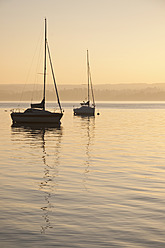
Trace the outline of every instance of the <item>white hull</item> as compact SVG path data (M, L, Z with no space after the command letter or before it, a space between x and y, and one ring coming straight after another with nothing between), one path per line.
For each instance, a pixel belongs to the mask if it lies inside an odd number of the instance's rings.
M81 107L73 109L74 115L87 116L95 116L95 106L94 95L92 83L91 76L90 68L89 65L88 50L87 51L87 67L88 83L88 89L87 100L82 102L81 104L80 102L81 106ZM91 88L92 103L91 105L90 101L90 90Z
M94 116L95 114L95 108L94 107L86 106L81 106L83 107L73 109L74 113L74 115L78 115L89 116Z

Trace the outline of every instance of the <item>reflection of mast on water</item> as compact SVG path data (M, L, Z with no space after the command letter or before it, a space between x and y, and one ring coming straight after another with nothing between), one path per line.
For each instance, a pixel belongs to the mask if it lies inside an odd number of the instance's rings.
M49 216L52 209L53 208L54 208L53 204L51 202L52 192L56 189L57 183L55 180L58 176L58 168L60 161L59 162L60 157L61 137L61 129L56 129L58 135L55 137L57 137L57 141L55 149L55 154L54 152L53 157L56 159L52 161L49 162L52 163L52 167L48 162L49 158L49 154L47 154L45 144L45 137L44 139L45 131L43 134L43 144L42 142L43 155L42 157L44 165L45 165L44 172L43 182L40 183L40 188L45 194L45 199L46 205L40 208L43 210L43 217L45 221L45 224L41 226L41 233L45 233L47 229L52 228L54 227L51 224Z
M91 158L91 148L94 136L95 121L95 117L81 117L81 118L83 122L83 129L87 130L86 131L86 135L85 136L86 140L85 155L84 166L85 164L85 170L83 176L83 184L85 189L87 190L86 182L88 178L88 173L90 172ZM83 134L84 136L84 133Z
M45 221L45 224L43 225L41 225L41 233L45 233L46 229L51 228L53 228L50 222L49 213L52 207L51 200L50 202L51 194L49 191L45 191L45 196L44 196L46 204L45 206L41 207L41 208L43 211L43 217ZM50 170L49 166L46 161L46 155L47 157L45 146L45 137L44 139L45 133L45 129L43 129L42 138L42 143L41 148L42 146L43 154L42 159L45 166L44 171L44 181L39 185L41 190L44 190L48 185L48 190L49 188L49 182L51 181Z
M53 193L56 189L57 184L56 180L58 176L58 169L60 162L60 154L61 142L62 132L61 128L57 128L29 127L14 125L12 125L12 134L14 138L15 136L18 142L20 139L24 141L28 140L28 145L30 139L30 144L34 149L34 145L37 148L42 149L42 159L44 167L44 172L43 181L39 184L39 189L44 192L45 205L40 208L43 212L44 224L41 225L41 233L45 233L48 228L53 228L50 221L50 215L51 211L54 207L51 200ZM47 140L44 136L48 136L50 145L46 148L46 144L45 140ZM37 157L39 158L38 155L37 153ZM54 143L55 141L55 145L54 147ZM53 146L52 144L53 141Z

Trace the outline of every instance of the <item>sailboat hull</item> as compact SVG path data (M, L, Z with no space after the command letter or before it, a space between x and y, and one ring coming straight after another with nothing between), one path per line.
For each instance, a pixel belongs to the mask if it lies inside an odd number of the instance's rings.
M39 123L37 124L42 123L60 124L60 119L62 118L63 114L61 113L53 113L46 111L40 111L40 113L17 113L15 112L11 113L11 116L13 123Z
M74 115L89 116L94 116L95 114L95 108L94 107L86 106L81 106L83 107L73 109L74 113Z

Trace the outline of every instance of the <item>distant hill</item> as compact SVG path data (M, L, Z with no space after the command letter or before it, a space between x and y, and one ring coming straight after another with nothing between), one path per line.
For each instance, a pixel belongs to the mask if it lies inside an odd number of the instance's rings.
M95 97L96 101L165 101L165 83L153 84L146 84L141 83L137 84L112 84L94 85L94 89ZM36 100L40 100L42 97L42 85L34 85L12 84L0 84L0 101L30 101L31 99ZM85 99L87 94L87 89L86 85L58 85L59 92L61 101L81 101ZM55 93L53 85L47 85L47 101L51 101L55 100Z

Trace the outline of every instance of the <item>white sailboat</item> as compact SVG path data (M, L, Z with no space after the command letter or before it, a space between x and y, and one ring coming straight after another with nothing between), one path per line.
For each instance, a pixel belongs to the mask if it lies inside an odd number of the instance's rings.
M47 39L47 22L45 18L45 35L44 54L45 58L44 59L44 81L43 98L41 102L35 104L31 104L31 107L27 109L23 112L17 112L13 111L11 114L11 119L12 117L13 124L46 124L44 125L51 124L60 124L60 121L63 115L61 106L58 92L54 74L53 67L51 59L50 52ZM47 55L48 55L50 63L51 70L55 88L57 99L60 111L61 112L51 112L47 110L45 110L45 101L46 81L47 61Z
M75 108L73 109L74 113L74 115L89 116L94 116L95 114L95 106L94 95L92 83L91 76L90 68L89 63L89 58L88 49L87 52L87 69L88 85L88 98L86 102L84 100L81 104L80 102L81 106L79 108ZM90 102L90 91L91 89L92 101L92 105Z

